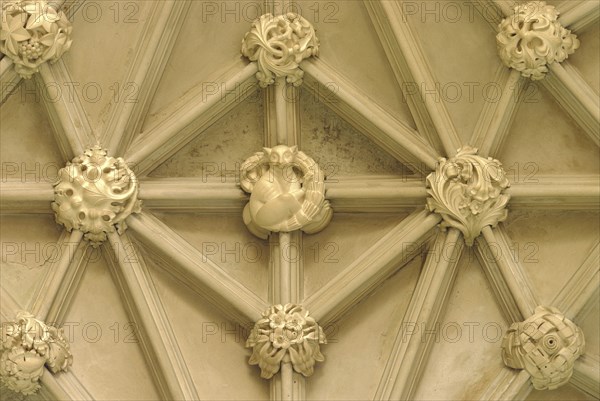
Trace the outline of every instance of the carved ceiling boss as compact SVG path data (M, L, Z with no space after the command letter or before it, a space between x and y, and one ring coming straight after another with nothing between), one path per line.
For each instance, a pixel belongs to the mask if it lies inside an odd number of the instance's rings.
M579 41L576 36L562 26L558 20L559 13L554 6L548 5L543 1L534 1L523 4L515 5L513 15L504 19L499 26L500 32L496 35L499 54L505 65L520 71L523 76L536 80L543 79L548 70L547 65L556 62L562 62L579 47Z
M448 159L442 157L437 165L436 170L427 177L427 191L430 196L427 200L427 206L429 210L440 214L443 219L442 226L458 228L463 234L467 245L471 246L486 225L495 226L506 219L507 215L506 207L511 195L501 193L510 185L501 164L498 160L477 156L477 149L469 146L465 146L458 150L455 156Z
M574 363L584 352L585 342L582 330L568 319L556 308L538 306L533 315L524 321L512 324L505 335L502 345L502 358L508 367L519 369L525 369L532 377L532 385L539 390L553 390L567 383L572 376Z
M123 159L107 156L107 151L96 145L74 159L59 171L59 180L54 186L55 198L51 208L55 211L57 223L64 225L68 231L75 229L81 230L95 248L107 238L107 234L116 230L120 233L126 229L125 219L132 213L138 213L141 208L141 201L137 200L138 188L138 180Z
M322 230L331 220L333 212L329 203L325 198L324 177L323 173L314 160L293 146L278 145L272 148L264 148L262 152L257 152L242 164L240 185L246 192L251 193L250 199L243 212L243 219L249 230L258 237L266 239L270 232L288 232L300 229L307 233L315 233Z
M72 26L62 11L57 10L45 0L19 0L2 2L2 27L0 35L0 51L13 61L16 72L23 78L29 78L39 70L39 66L47 61L56 62L65 52L69 50L72 42L71 38Z
M18 312L15 322L4 322L1 329L0 348L0 381L13 391L24 394L32 394L40 388L39 380L43 374L45 365L53 373L64 372L71 366L73 358L69 349L69 342L64 338L63 330L46 324L27 312Z

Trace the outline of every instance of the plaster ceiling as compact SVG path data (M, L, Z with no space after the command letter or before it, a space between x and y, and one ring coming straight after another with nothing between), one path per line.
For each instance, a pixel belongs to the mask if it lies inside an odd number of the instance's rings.
M256 1L212 2L192 0L173 5L150 1L70 1L65 6L74 25L73 46L60 62L32 80L22 80L0 106L2 177L2 262L0 271L3 296L30 311L47 302L56 321L69 329L74 362L71 372L45 382L41 392L27 399L56 399L52 383L71 399L122 400L160 400L172 394L163 370L172 362L180 387L204 400L267 400L274 391L255 366L247 365L250 352L244 346L249 318L235 309L226 294L214 295L186 272L189 267L218 269L228 277L222 284L267 306L272 300L272 270L277 250L277 236L266 242L251 235L242 222L241 211L248 198L235 183L238 167L249 155L274 141L272 89L259 89L250 64L240 56L240 42L256 13ZM496 261L484 252L485 240L462 249L440 286L427 288L425 271L443 234L436 227L408 242L419 229L405 220L419 215L425 203L424 178L432 169L390 139L390 132L402 132L438 156L447 156L448 144L471 144L502 162L512 183L508 218L497 231L510 250L513 269L541 305L551 305L573 276L586 278L582 311L571 317L585 331L586 354L576 367L576 380L555 391L535 391L526 383L512 397L533 400L589 400L598 398L599 323L597 266L581 277L585 267L598 262L599 225L598 202L599 168L598 145L580 113L582 99L569 85L584 85L598 100L600 61L598 16L575 32L582 45L564 64L569 77L566 83L549 76L549 83L520 79L503 66L495 51L495 18L481 16L481 7L505 7L505 2L397 2L398 7L415 7L406 20L415 40L395 44L379 3L356 1L296 1L296 6L315 27L321 42L319 59L303 61L306 81L299 90L295 142L326 171L334 216L329 226L318 234L295 237L302 256L299 268L299 300L319 307L349 275L383 252L395 255L377 274L348 283L358 293L322 316L329 342L321 348L326 358L309 378L297 377L307 400L349 400L386 399L398 369L409 369L412 375L402 389L414 400L465 400L494 398L498 386L515 384L500 356L501 336L512 322L506 295L490 275ZM124 240L146 274L134 291L108 243L96 250L81 243L58 293L46 292L59 263L51 251L68 243L70 235L55 222L50 205L56 171L74 156L63 138L71 128L88 147L97 140L136 165L144 216L131 223ZM412 83L439 84L439 99L428 105L401 91ZM437 312L412 336L405 337L407 324L421 324L419 295L431 288L438 289L425 297ZM419 57L398 51L406 48L419 49L426 63L417 70L402 67L398 59ZM512 102L491 101L485 87L497 87L519 100ZM586 6L586 1L548 1L563 12ZM64 88L57 101L49 100L44 94L51 82ZM409 340L417 353L399 358L398 353ZM440 125L427 123L427 115L448 115ZM67 96L65 82L76 82L76 97ZM512 82L522 84L519 98L506 88ZM148 339L139 338L143 330L160 330ZM17 79L4 68L1 83ZM4 389L7 400L20 397ZM461 12L457 19L443 10ZM188 268L176 254L189 258Z

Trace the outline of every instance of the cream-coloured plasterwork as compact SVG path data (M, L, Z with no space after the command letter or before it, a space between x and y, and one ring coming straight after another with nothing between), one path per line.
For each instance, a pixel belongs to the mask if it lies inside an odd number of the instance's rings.
M278 304L284 310L291 304L306 310L325 328L339 322L390 278L430 244L432 231L443 217L445 226L463 228L467 242L473 240L483 224L483 235L477 238L478 248L491 249L494 244L502 251L482 262L501 308L505 308L513 322L531 314L538 302L527 280L527 271L516 261L507 257L511 239L505 226L490 228L506 216L504 196L511 196L511 206L541 209L567 210L574 209L597 210L597 177L581 173L577 176L535 176L536 183L518 182L508 189L498 172L490 174L487 168L502 170L497 161L483 157L478 161L457 162L452 159L478 158L477 152L461 148L462 156L453 157L465 134L457 135L458 123L446 109L446 102L416 92L409 96L415 127L400 113L388 104L381 106L366 81L370 74L346 76L348 65L368 71L356 56L351 63L340 63L333 55L328 61L290 57L278 65L273 46L265 42L257 45L257 52L264 52L264 63L259 56L251 64L237 56L231 65L223 65L215 76L223 76L222 91L212 93L204 87L205 81L189 89L174 103L149 113L149 105L165 92L161 79L165 87L176 86L165 70L171 55L179 31L172 27L183 25L186 8L178 2L151 2L152 16L145 21L143 40L138 41L132 54L132 67L123 82L135 82L141 90L136 107L113 103L107 120L99 124L105 132L98 137L115 154L124 154L126 160L136 164L136 172L142 181L140 194L149 210L127 217L129 232L118 236L111 222L107 236L110 243L103 247L111 256L107 264L119 284L118 289L126 304L128 314L147 334L142 340L142 349L161 399L198 399L196 374L199 362L183 356L189 344L183 341L180 350L174 330L178 318L190 319L185 310L163 308L162 302L170 302L154 288L154 266L145 266L144 255L136 250L138 243L180 282L189 286L202 301L215 305L226 318L241 325L267 319L260 313L272 304ZM318 288L304 293L304 266L291 257L293 249L300 249L304 240L300 232L287 233L286 219L281 218L276 225L280 233L271 237L269 297L256 295L241 278L200 251L186 234L164 222L164 211L176 213L221 213L225 211L240 214L248 200L235 182L201 181L197 176L158 178L147 175L159 165L187 146L191 141L248 96L255 94L256 77L264 87L274 80L276 84L268 88L265 104L265 146L269 147L258 160L264 160L264 166L246 171L252 178L247 181L257 184L265 174L265 180L280 197L287 185L285 167L279 181L273 178L280 167L272 167L269 158L278 143L285 148L274 153L280 156L307 140L299 127L307 123L297 101L284 97L292 84L297 85L304 79L304 89L328 101L327 105L357 131L363 133L385 152L390 153L404 164L413 163L417 172L438 174L439 187L429 186L430 206L436 214L422 209L428 195L424 180L420 176L401 177L390 171L388 176L337 176L327 181L327 198L322 205L334 204L337 213L413 213L393 227L385 230L380 238L335 273ZM424 83L423 88L435 87L431 61L420 44L424 36L413 30L402 12L402 3L393 1L369 2L364 3L383 45L399 81ZM437 234L435 242L452 257L437 258L429 252L405 315L405 322L424 322L432 327L439 323L454 287L454 278L460 269L462 241L459 230L452 228ZM303 373L320 359L294 365L293 352L300 344L310 344L294 335L294 318L288 327L269 318L250 338L252 361L278 370L271 378L271 399L306 399ZM433 340L398 332L391 353L381 355L389 358L373 399L414 399L420 388L431 388L433 383L424 374L440 361L427 358ZM83 99L72 101L66 98L44 104L66 160L82 152L97 121ZM35 300L46 299L43 309L63 317L77 294L78 281L89 257L72 256L59 262L52 282L44 281L46 291ZM481 141L463 142L477 143L482 155L498 155L518 107L504 97L501 101L485 108L477 125ZM12 213L31 213L34 204L37 212L46 210L54 194L52 185L14 180L2 184L2 201ZM551 79L562 83L558 90L573 107L575 120L596 122L593 113L584 114L584 106L593 111L596 103L586 100L589 87L568 63L551 65L552 74L544 83L550 85ZM57 81L64 87L81 74L79 67L83 59L70 57L49 67L41 66L40 80L46 83ZM72 399L95 399L80 394L86 392L83 384L73 385L75 376L70 374L53 376L47 373L42 382L51 391L62 390ZM570 286L564 293L584 305L594 291L593 268L588 268L580 276L576 284L587 283L588 289L582 292L584 285ZM590 390L598 380L591 376L577 382L577 375L585 378L594 362L587 356L575 362L571 385ZM303 205L294 195L279 208L262 206L251 191L250 202L263 207L267 218ZM500 67L497 82L507 93L519 79L518 71ZM361 48L357 46L344 47L331 39L340 34L350 37L336 25L319 25L327 35L328 52L332 43L344 50ZM490 224L470 220L484 219L484 210L487 203L501 206ZM308 198L307 175L291 166L293 184L297 180ZM505 378L497 387L517 389L521 383L510 382L514 372L507 368L501 371ZM314 377L309 396L314 398L329 374L323 370L324 380ZM583 318L557 301L557 306L584 327ZM441 151L448 157L445 173L435 167ZM260 354L263 349L283 355L278 363ZM459 214L465 211L467 223L462 222L450 208L455 200ZM182 29L181 39L190 42L190 26ZM269 235L269 230L256 225L253 229L261 236ZM78 243L82 234L76 229L71 236L63 235ZM517 377L527 376L522 389L530 388L528 371L523 371ZM342 229L331 227L333 239L341 238ZM249 91L234 94L230 88L251 87ZM325 195L323 180L316 180L315 187L323 187L318 196ZM516 398L502 393L502 397L482 397L486 400ZM196 65L188 51L184 65ZM126 247L133 253L125 258L118 251ZM333 81L336 89L326 93L322 91ZM472 356L472 349L468 346L458 352ZM46 380L59 380L57 386L47 385ZM402 301L393 294L386 302ZM285 45L291 55L295 46L291 43ZM229 158L236 148L225 148ZM201 344L196 350L204 353L207 347ZM377 58L364 57L370 62L382 62ZM432 193L439 189L441 203ZM311 230L309 222L299 229ZM496 2L490 6L505 5L509 2ZM248 153L260 149L260 145L249 149ZM471 372L465 371L463 377L468 380ZM242 362L236 368L249 369ZM275 37L280 26L276 26L272 32ZM508 166L513 160L501 158ZM182 56L175 51L173 61ZM492 195L483 202L487 190ZM296 40L293 27L290 40ZM336 369L334 362L325 369ZM363 349L364 355L375 355ZM116 222L117 229L125 227ZM349 160L336 156L336 160Z

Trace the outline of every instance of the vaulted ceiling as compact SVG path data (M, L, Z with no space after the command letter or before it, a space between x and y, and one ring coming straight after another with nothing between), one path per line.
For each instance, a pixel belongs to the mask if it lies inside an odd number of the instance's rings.
M584 400L600 398L598 275L600 244L598 131L600 51L599 1L595 0L547 1L561 11L561 22L578 36L582 44L565 62L552 64L546 79L532 82L504 65L497 54L495 37L500 19L511 12L513 2L501 0L455 1L235 1L115 1L69 0L62 6L73 23L73 46L56 64L44 65L30 81L19 78L7 57L1 58L1 262L2 321L13 319L17 309L25 309L66 329L75 361L68 373L44 373L40 392L25 399L108 400L265 400L269 399L350 400L380 399L465 400L481 399ZM249 196L239 186L239 165L256 151L281 143L296 145L319 164L326 174L326 196L335 211L332 222L320 233L308 235L297 232L260 239L250 234L241 217ZM76 229L70 233L56 223L51 206L58 169L96 142L127 162L138 177L142 211L127 218L128 229L94 249ZM440 157L451 157L466 144L501 162L511 183L507 219L466 247L460 231L439 229L440 216L426 211L426 179ZM265 308L282 300L278 271L284 263L291 274L291 302L302 303L325 329L329 343L320 347L326 358L309 378L293 373L293 382L261 379L258 367L247 364L251 352L244 346L249 330ZM503 334L512 323L526 319L538 305L556 306L583 330L587 346L568 385L549 391L533 390L528 374L505 367L500 351ZM258 87L255 65L240 55L241 40L255 18L265 12L280 13L282 5L303 15L316 28L320 43L320 56L302 61L303 85ZM23 398L2 387L3 397Z

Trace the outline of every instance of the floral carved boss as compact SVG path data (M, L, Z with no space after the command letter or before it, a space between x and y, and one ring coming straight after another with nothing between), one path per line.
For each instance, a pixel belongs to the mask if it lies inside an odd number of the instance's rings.
M499 54L505 65L520 71L523 76L536 80L542 79L548 70L547 65L556 62L562 62L579 47L579 41L576 36L562 26L558 20L559 12L552 6L548 5L543 1L534 1L514 6L514 14L504 19L499 26L500 31L496 36Z
M0 349L0 380L11 390L25 394L32 394L40 388L39 380L44 372L44 364L52 373L65 372L72 363L72 355L69 349L69 344L63 335L63 331L52 326L48 325L26 312L18 312L15 322L2 323Z
M249 361L250 365L259 365L261 372L261 377L268 379L279 371L281 362L289 359L295 371L307 377L313 374L314 366L317 361L321 362L325 359L320 350L320 344L326 344L325 334L322 329L303 306L294 304L273 305L263 313L263 317L254 326L246 343L246 347L254 349Z
M436 167L436 171L431 173L427 178L427 191L429 195L427 202L427 207L430 211L438 213L443 217L442 227L457 227L464 235L466 244L470 246L486 225L496 226L498 222L506 220L507 214L506 206L511 196L501 192L510 185L501 164L498 160L477 156L477 149L465 145L451 159L441 158Z
M547 389L552 390L567 383L572 375L575 360L583 354L585 343L583 331L555 308L538 306L533 315L524 321L512 324L505 335L502 345L502 356L505 363L509 368L524 369L531 375L534 388L541 390Z
M68 231L78 229L85 233L84 237L90 241L92 245L96 247L107 238L107 233L114 232L116 228L120 234L126 229L125 219L132 213L138 213L141 208L141 201L137 200L138 188L137 179L123 159L107 156L107 152L99 146L94 146L76 158L59 171L59 180L54 188L55 198L52 207L55 213L57 222L65 226Z
M253 23L251 30L247 32L242 42L242 54L252 61L257 61L258 67L257 78L262 88L274 83L276 77L286 77L288 83L298 86L302 83L303 71L299 68L299 64L303 59L318 55L319 41L312 25L303 17L294 13L288 13L284 15L274 16L270 14L264 14Z
M333 212L328 201L325 199L324 174L314 160L294 147L279 145L272 148L263 148L263 152L257 152L242 164L240 184L243 190L251 194L249 202L243 210L243 219L249 230L258 237L266 239L270 232L288 232L300 229L309 234L321 231L331 220Z
M39 70L39 66L45 62L56 62L71 46L71 38L72 26L63 12L57 10L44 0L19 0L3 2L0 35L0 51L13 61L16 71L22 78L29 78Z

